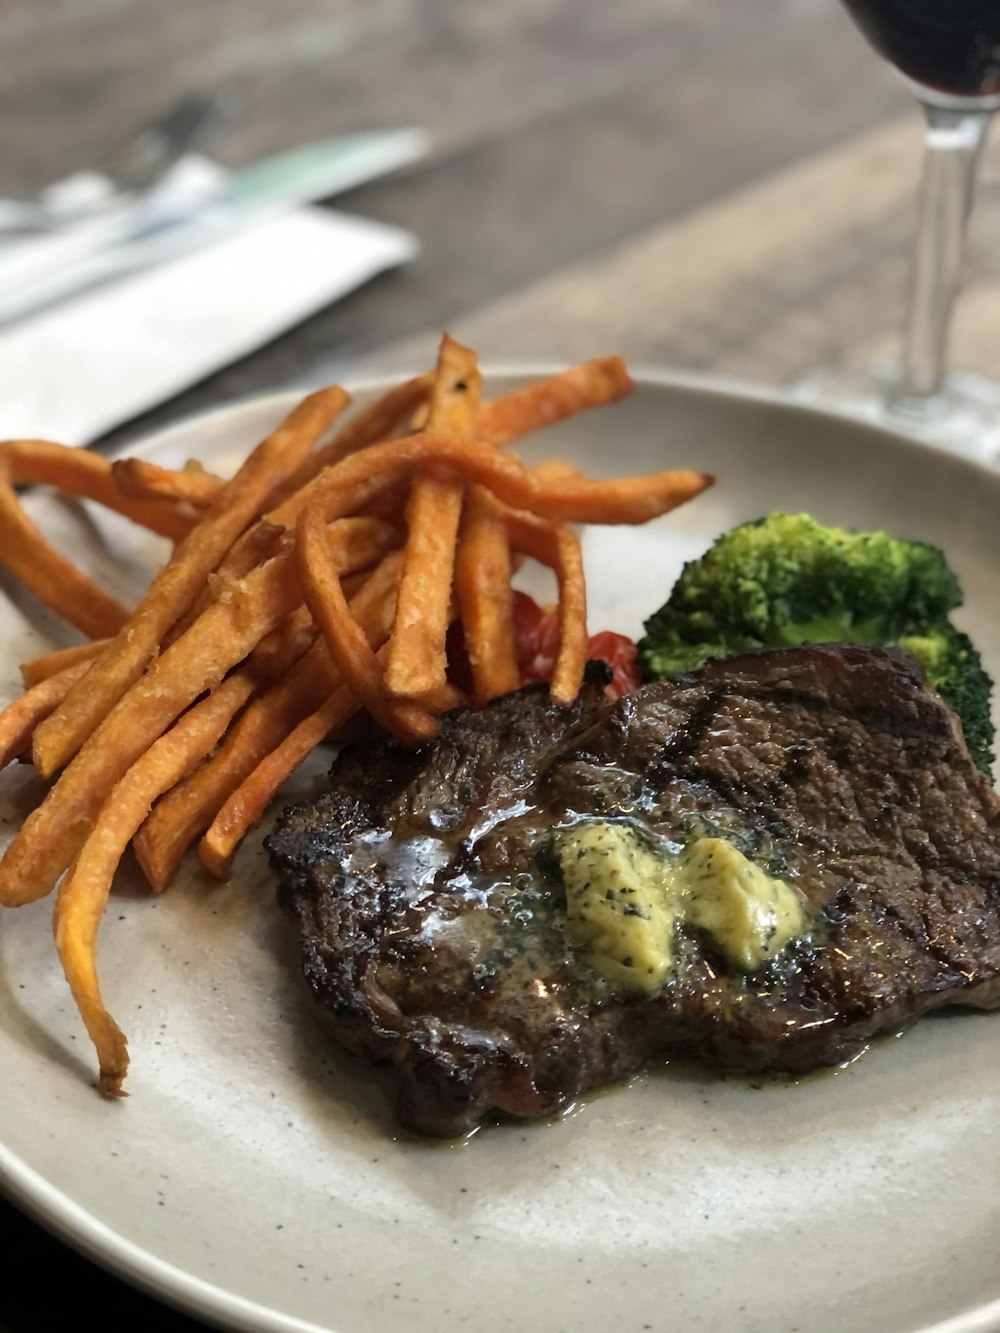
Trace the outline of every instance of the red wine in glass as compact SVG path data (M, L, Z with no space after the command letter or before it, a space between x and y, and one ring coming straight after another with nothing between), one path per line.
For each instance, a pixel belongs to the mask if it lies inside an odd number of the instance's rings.
M946 374L946 357L951 315L960 277L965 235L979 156L993 113L1000 107L1000 0L843 0L844 6L873 48L901 72L925 112L926 144L909 313L900 365L856 371L845 368L818 371L801 382L802 395L840 410L931 439L971 455L1000 462L1000 383L969 375Z
M843 0L858 26L874 47L910 79L928 89L956 97L975 98L1000 94L1000 4L995 0Z

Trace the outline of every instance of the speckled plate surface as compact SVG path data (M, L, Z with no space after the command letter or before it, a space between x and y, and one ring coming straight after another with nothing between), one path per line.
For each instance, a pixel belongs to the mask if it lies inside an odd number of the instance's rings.
M163 1298L223 1327L325 1333L694 1331L874 1333L1000 1329L1000 1017L967 1013L929 1018L903 1038L883 1041L846 1069L777 1088L670 1065L594 1098L557 1124L492 1126L461 1146L431 1146L396 1134L382 1077L337 1054L318 1032L296 974L292 928L278 913L258 834L241 851L231 883L217 887L189 868L169 894L153 901L126 867L103 925L100 960L107 1002L131 1038L130 1098L110 1105L93 1092L91 1052L53 954L47 902L5 914L0 933L0 1183L9 1196L98 1261ZM731 524L773 508L808 509L827 522L880 527L943 545L967 588L962 620L1000 676L1000 478L970 463L740 387L650 373L625 404L569 422L538 441L538 452L563 451L597 474L693 465L718 475L714 490L649 529L591 531L585 540L593 625L634 633L664 597L681 564ZM62 543L124 593L139 588L162 548L123 524L35 495L31 504ZM196 455L212 468L228 469L279 416L290 400L272 397L218 413L150 440L142 452L170 465ZM50 644L53 630L25 601L0 598L0 691L14 693L17 663ZM29 774L11 770L0 785L0 816L6 838L36 796ZM320 785L322 762L296 777L296 794Z

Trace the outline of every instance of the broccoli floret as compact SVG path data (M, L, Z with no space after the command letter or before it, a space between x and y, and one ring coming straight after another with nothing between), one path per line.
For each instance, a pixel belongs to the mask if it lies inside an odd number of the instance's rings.
M993 730L989 706L991 683L971 642L948 622L948 613L962 603L961 587L940 551L929 544L893 538L883 532L864 533L823 526L810 516L775 513L724 533L701 558L686 565L666 604L647 621L638 657L646 679L661 679L696 668L706 661L755 648L826 642L852 642L906 647L922 664L928 679L960 716L972 757L987 773L992 759Z
M961 721L966 744L975 763L984 773L991 774L994 757L994 729L991 716L991 680L982 667L980 656L968 636L945 621L927 629L923 634L901 635L896 645L909 652L919 662L930 685L937 690Z

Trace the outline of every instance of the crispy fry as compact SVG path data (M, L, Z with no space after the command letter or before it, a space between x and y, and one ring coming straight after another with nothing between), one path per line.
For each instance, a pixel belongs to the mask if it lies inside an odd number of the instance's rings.
M162 536L175 540L181 540L193 527L193 520L171 503L138 501L122 493L113 476L111 462L100 454L43 440L29 439L0 441L0 465L14 485L37 483L52 485L70 494L93 500Z
M546 467L531 474L532 489L523 508L542 516L567 522L638 525L660 516L696 496L712 484L713 478L700 472L675 470L642 476L608 479L597 479L566 474L556 476Z
M18 502L12 487L0 468L0 563L43 604L92 639L116 634L129 619L128 611L51 546L27 517Z
M168 469L141 458L125 458L112 463L112 476L123 494L139 500L166 501L191 505L196 509L205 509L216 499L224 484L222 479L202 469L189 467L182 470Z
M462 480L430 473L418 476L413 483L407 510L408 534L394 629L385 658L384 683L390 695L417 698L445 685L447 661L446 646L456 542L465 488ZM481 379L474 354L446 335L441 343L427 429L458 440L471 436L478 409Z
M396 625L385 664L384 684L389 694L399 698L418 698L444 684L446 675L446 643L456 542L464 492L463 484L450 478L426 474L415 479L407 511L408 532L405 567L401 583Z
M72 866L60 885L53 921L56 946L71 992L99 1056L99 1089L106 1097L120 1097L128 1063L126 1039L102 1002L96 968L96 942L98 930L115 871L127 845L155 799L183 776L212 746L254 688L252 672L236 673L187 714L138 758L111 790Z
M308 506L333 518L371 504L401 476L419 467L452 470L469 481L485 485L509 506L566 522L640 524L665 513L701 493L712 483L712 477L696 471L672 470L641 476L605 480L535 474L514 459L479 441L459 440L427 432L375 445L328 468L281 507L281 517L272 520L288 525Z
M463 515L455 567L455 592L473 684L473 701L481 706L493 698L517 688L520 683L514 635L511 551L508 530L500 507L483 487L475 485L469 488Z
M104 646L107 640L93 640L88 642L72 645L65 648L56 650L22 663L19 668L24 686L30 688L57 674L66 668L79 662L90 661Z
M89 662L82 660L65 666L62 670L41 680L12 701L0 714L0 769L30 750L31 739L37 726L65 697L71 687L87 668Z
M575 699L579 691L586 662L587 631L586 592L580 542L567 525L548 523L534 515L510 510L505 516L513 546L552 568L556 574L559 591L559 649L551 678L550 695L555 703L568 703Z
M278 484L294 471L310 447L348 400L341 388L330 388L311 395L290 414L286 421L254 450L232 480L222 490L201 521L175 551L173 559L159 571L133 615L54 714L37 730L33 758L42 776L51 776L72 757L146 667L166 632L190 606L207 577L247 525L259 514Z
M581 411L614 402L631 392L632 384L624 363L618 356L586 362L483 404L477 420L477 437L484 442L498 446L506 444L535 430L558 422Z

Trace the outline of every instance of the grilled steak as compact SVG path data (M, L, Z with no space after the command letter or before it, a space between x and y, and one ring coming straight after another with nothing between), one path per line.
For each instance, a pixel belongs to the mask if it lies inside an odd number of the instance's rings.
M574 707L552 707L542 686L525 688L478 712L460 710L443 719L439 736L412 751L386 739L344 752L333 767L331 792L286 812L268 842L282 901L298 918L305 976L333 1035L351 1051L397 1066L400 1121L422 1134L449 1136L466 1132L493 1109L521 1118L556 1113L584 1090L629 1074L652 1056L687 1051L744 1071L805 1071L851 1058L879 1031L901 1029L929 1009L952 1004L993 1007L1000 998L1000 800L969 758L955 720L906 655L871 647L819 646L744 654L609 703L596 666ZM724 836L805 895L809 929L751 973L732 967L703 929L680 929L673 975L651 996L617 990L582 963L567 935L564 889L546 854L554 830L587 814L617 820L682 844L694 831Z

